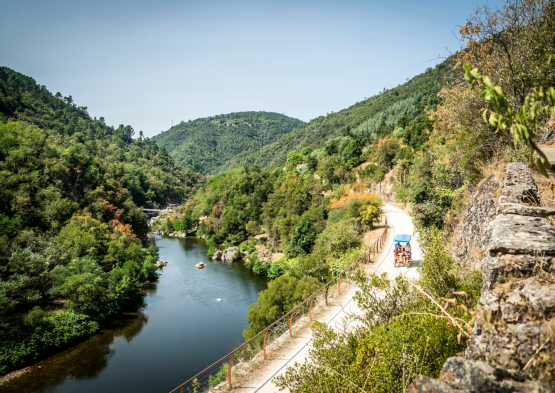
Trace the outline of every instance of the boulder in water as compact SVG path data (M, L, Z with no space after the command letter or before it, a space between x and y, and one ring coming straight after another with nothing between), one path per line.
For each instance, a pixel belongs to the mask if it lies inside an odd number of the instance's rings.
M212 259L217 261L221 261L222 257L222 251L216 251L213 256Z
M198 269L201 269L207 266L205 263L201 262L200 262L195 265Z
M222 261L227 262L232 262L238 259L239 259L236 255L236 253L239 248L235 246L236 247L230 247L224 251L221 257Z

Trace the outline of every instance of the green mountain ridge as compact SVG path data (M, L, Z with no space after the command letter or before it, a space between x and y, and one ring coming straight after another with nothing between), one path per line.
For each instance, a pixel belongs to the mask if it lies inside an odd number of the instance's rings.
M401 116L406 115L409 122L420 116L425 116L424 111L426 106L436 106L440 101L437 93L446 85L452 66L449 59L432 68L428 68L425 72L414 77L403 84L360 102L340 111L316 118L302 125L273 143L263 147L257 154L242 159L252 165L256 165L263 169L279 166L284 166L289 153L294 150L299 151L304 147L315 149L322 148L328 139L342 136L348 126L354 136L360 137L385 136L391 134Z
M446 84L452 67L449 59L414 77L403 84L357 103L345 109L315 118L307 123L275 113L259 112L240 112L183 122L156 136L151 139L167 149L168 153L181 164L207 175L216 175L233 168L255 165L263 169L285 166L288 153L294 150L299 151L304 147L315 149L323 148L328 139L341 137L349 127L353 136L360 138L371 137L383 137L391 134L401 118L405 116L403 124L409 126L414 122L417 126L414 144L418 144L419 133L430 126L425 113L425 106L436 106L440 101L437 95ZM263 122L271 114L273 122L267 125ZM261 126L254 128L252 123Z
M164 147L173 158L183 165L198 171L206 175L214 175L228 170L232 168L248 165L250 156L255 155L263 147L274 142L294 129L300 126L305 122L281 114L270 112L237 112L226 114L179 123L168 130L150 139Z

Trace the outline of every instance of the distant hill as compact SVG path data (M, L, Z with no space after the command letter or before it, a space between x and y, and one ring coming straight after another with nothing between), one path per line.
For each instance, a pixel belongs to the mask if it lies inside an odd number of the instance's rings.
M257 165L263 169L284 165L288 154L293 150L299 151L306 146L314 149L321 148L329 138L341 136L349 126L352 134L357 137L366 137L374 135L387 135L392 132L402 115L406 115L409 121L423 115L425 106L436 106L439 102L438 92L446 85L449 73L452 69L452 65L447 60L433 68L428 68L425 72L394 88L355 104L338 112L319 117L304 124L253 154L241 156L242 161Z
M183 166L191 168L205 175L222 173L232 168L251 164L262 148L274 142L298 127L304 125L303 121L280 114L269 112L237 112L179 123L168 130L150 139L165 147L170 155Z

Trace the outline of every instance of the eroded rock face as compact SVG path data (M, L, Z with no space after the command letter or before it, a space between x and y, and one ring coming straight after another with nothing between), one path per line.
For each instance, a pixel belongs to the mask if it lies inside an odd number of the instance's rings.
M216 251L213 256L212 258L213 260L220 261L222 257L222 251Z
M536 205L540 205L541 203L538 189L536 184L528 167L523 163L507 163L506 177L502 194L499 201L501 203L522 203Z
M538 275L541 270L551 274L555 274L555 257L538 256L525 254L521 255L505 254L499 253L495 256L491 256L487 255L484 259L482 271L483 283L482 292L491 290L500 279L502 282L504 277L520 278L527 278L534 275Z
M235 254L236 252L239 248L235 246L236 247L230 247L228 248L222 253L221 258L222 261L230 263L234 261L235 259Z
M486 214L475 214L471 225L467 229L491 228L489 243L482 254L481 261L483 277L483 286L478 308L481 314L476 321L465 354L466 358L450 358L443 367L438 381L420 376L409 388L410 392L553 392L550 387L537 381L529 380L526 374L519 372L527 365L534 367L535 359L539 359L548 349L545 345L555 327L555 284L553 277L555 270L555 229L545 217L553 214L555 209L541 207L538 189L528 168L523 163L512 163L507 165L507 175L494 219L489 222ZM487 238L487 230L480 233L481 239ZM484 206L474 201L468 206Z
M453 357L448 359L442 368L439 379L435 380L424 376L419 376L411 385L408 390L409 393L422 393L426 392L443 393L451 393L462 392L475 393L499 393L503 392L528 393L549 393L553 391L550 387L534 381L526 381L525 374L519 371L513 370L483 362L470 360L457 357Z
M546 217L550 216L555 215L555 209L553 208L533 206L524 205L516 203L504 203L500 205L500 209L502 214L514 214L526 216L541 217Z
M540 217L524 216L512 214L510 215L498 215L494 221L489 251L494 253L498 252L516 254L532 254L536 252L547 255L555 255L555 229L547 218Z
M485 251L490 241L492 230L493 228L491 224L499 213L499 206L497 202L498 197L497 193L501 186L499 182L495 181L493 176L489 176L479 184L469 203L457 228L455 239L451 249L451 254L459 263L473 266L479 268L481 261L483 251Z

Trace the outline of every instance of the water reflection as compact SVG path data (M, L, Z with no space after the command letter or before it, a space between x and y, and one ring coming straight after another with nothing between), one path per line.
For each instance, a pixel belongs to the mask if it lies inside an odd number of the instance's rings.
M80 381L96 379L107 366L116 351L110 347L116 339L122 338L128 343L138 336L148 322L148 318L142 311L142 307L135 311L128 311L118 314L104 329L77 345L65 350L34 365L21 377L7 382L1 385L1 392L55 392L57 388L68 380Z
M134 393L167 392L243 342L242 331L246 324L245 318L250 304L256 302L258 292L266 288L268 279L253 274L240 263L228 264L209 260L206 256L207 246L204 241L196 238L177 239L155 236L160 252L160 259L169 261L158 283L145 286L144 304L121 313L99 332L86 340L31 367L29 372L0 386L1 392L66 393L79 391L80 393L133 391ZM194 265L201 260L208 266L199 270Z

